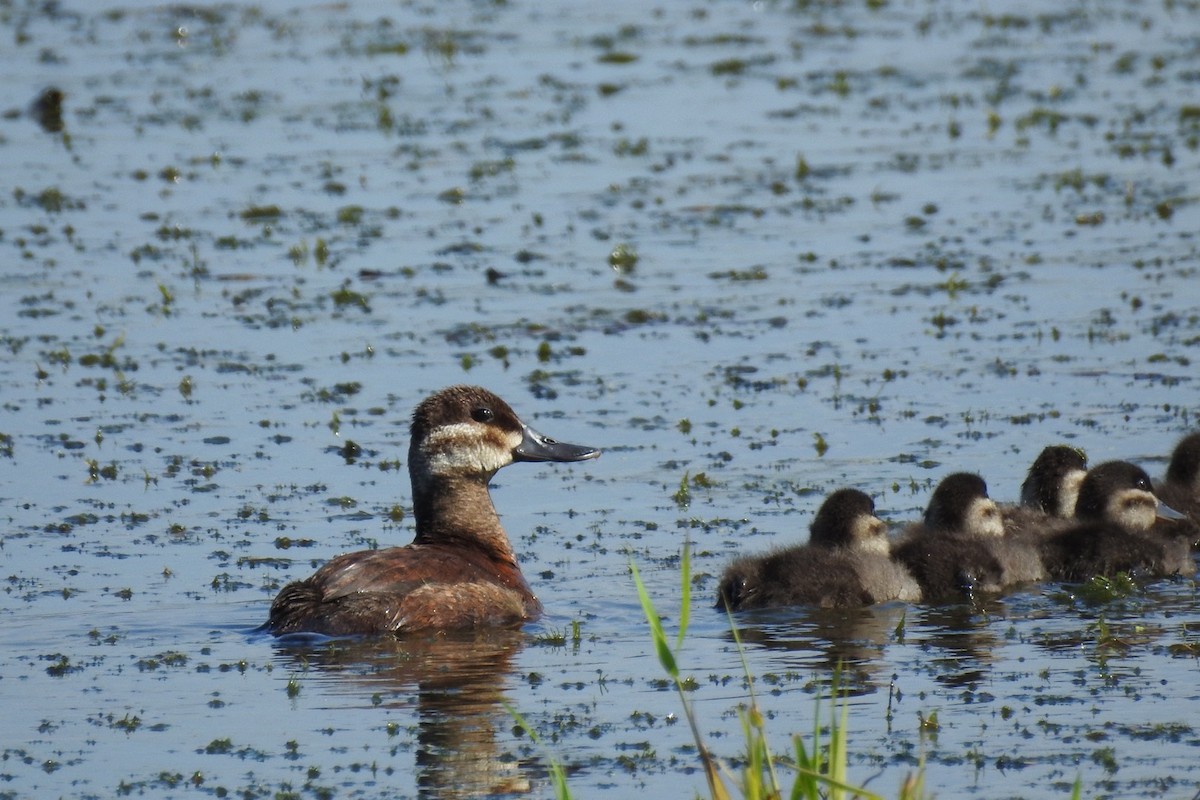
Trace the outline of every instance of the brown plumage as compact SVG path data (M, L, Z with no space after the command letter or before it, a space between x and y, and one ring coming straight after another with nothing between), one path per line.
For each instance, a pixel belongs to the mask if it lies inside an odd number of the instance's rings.
M406 546L348 553L335 557L310 577L284 586L272 604L267 629L274 634L309 632L331 635L393 633L491 626L515 626L540 616L543 607L524 579L491 500L488 484L497 470L514 461L578 461L598 457L600 450L557 442L527 427L501 398L480 387L456 386L438 392L419 404L413 415L409 455L416 533L413 543Z

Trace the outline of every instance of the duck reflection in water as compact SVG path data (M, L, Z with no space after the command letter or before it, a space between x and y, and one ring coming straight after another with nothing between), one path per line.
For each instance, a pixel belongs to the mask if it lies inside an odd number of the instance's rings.
M744 645L771 651L769 672L804 675L804 681L815 680L830 687L836 672L839 692L853 697L873 694L889 677L879 675L888 645L904 635L905 617L913 613L913 608L899 602L878 605L844 608L826 608L803 606L746 610L736 616L737 637ZM732 643L734 634L728 631L724 637Z
M526 638L519 630L483 629L425 636L330 639L319 636L292 636L274 640L278 668L282 674L302 674L306 692L319 691L328 696L325 705L337 707L339 698L354 710L380 711L378 725L397 721L404 736L409 727L403 720L415 718L415 771L419 797L450 800L529 793L533 788L533 776L545 774L542 766L515 758L511 749L503 744L514 721L501 704L512 673L513 663Z

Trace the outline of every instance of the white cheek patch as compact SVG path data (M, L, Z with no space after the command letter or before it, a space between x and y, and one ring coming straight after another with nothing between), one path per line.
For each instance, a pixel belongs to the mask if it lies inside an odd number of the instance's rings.
M1061 478L1058 496L1058 517L1069 518L1073 516L1082 482L1086 476L1086 472L1082 470L1073 470Z
M886 525L875 516L864 515L856 518L853 523L852 530L852 547L859 552L876 554L886 556L890 555L890 543L886 534Z
M1004 526L1002 517L995 502L988 498L978 498L973 501L968 509L965 521L965 527L968 534L982 538L998 538L1004 536Z
M1109 520L1128 530L1139 531L1149 530L1156 523L1158 500L1150 493L1139 490L1128 490L1116 494L1110 501L1107 507L1107 516Z
M455 423L436 428L430 432L421 446L427 457L430 470L433 474L476 473L491 473L513 462L512 452L522 439L519 434L506 434L469 423Z

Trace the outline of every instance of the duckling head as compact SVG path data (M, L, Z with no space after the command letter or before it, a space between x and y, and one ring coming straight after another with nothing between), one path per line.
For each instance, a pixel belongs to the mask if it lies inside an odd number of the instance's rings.
M839 489L830 495L821 506L810 527L810 543L827 547L847 547L862 552L871 552L887 556L890 550L886 524L875 515L874 501L866 494L856 489Z
M943 479L933 493L924 515L924 523L929 530L937 532L959 532L981 538L1001 537L1005 534L1002 516L995 502L989 498L985 481L978 475L970 473L955 473Z
M1080 449L1066 445L1053 445L1045 448L1034 461L1021 488L1021 504L1041 511L1055 517L1068 518L1074 513L1080 486L1086 474L1087 462L1085 453Z
M1132 463L1120 461L1102 463L1090 470L1081 485L1075 512L1076 517L1085 520L1101 520L1116 524L1127 530L1134 531L1150 530L1159 516L1172 519L1182 516L1159 502L1153 492L1152 482L1146 472Z
M1166 475L1166 479L1169 483L1190 488L1193 493L1200 493L1200 431L1184 437L1177 445L1173 452Z

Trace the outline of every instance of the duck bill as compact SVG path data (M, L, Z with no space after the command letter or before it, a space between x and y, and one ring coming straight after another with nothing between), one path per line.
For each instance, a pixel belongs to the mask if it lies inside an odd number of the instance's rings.
M602 452L596 448L560 442L536 431L526 425L522 424L523 439L513 452L514 461L537 462L576 462L596 458Z
M1187 519L1186 515L1168 506L1159 499L1156 508L1156 515L1158 519L1174 521Z

